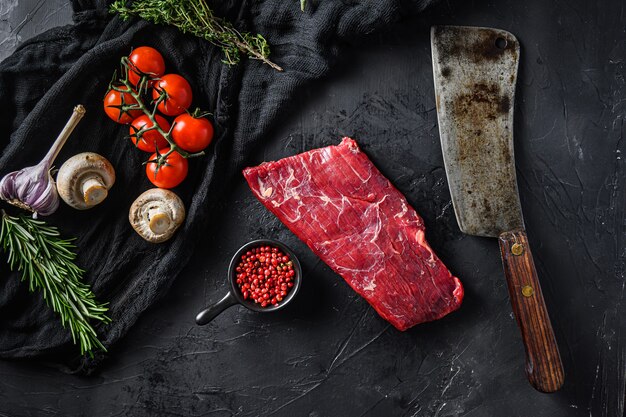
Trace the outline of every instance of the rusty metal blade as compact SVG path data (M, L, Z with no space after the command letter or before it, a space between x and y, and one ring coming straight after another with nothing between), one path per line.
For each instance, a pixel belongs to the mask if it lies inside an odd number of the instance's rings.
M497 236L502 232L524 228L516 180L513 141L513 107L519 57L519 43L513 35L506 31L487 28L448 26L436 26L431 29L431 39L437 111L444 161L456 217L462 232L482 236Z

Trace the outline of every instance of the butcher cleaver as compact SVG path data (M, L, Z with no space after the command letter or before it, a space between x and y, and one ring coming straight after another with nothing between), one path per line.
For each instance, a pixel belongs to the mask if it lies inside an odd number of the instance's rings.
M431 29L431 38L436 104L444 161L455 214L461 230L466 234L498 238L512 307L520 329L526 352L526 373L531 384L538 390L544 392L556 392L564 383L564 374L558 348L543 297L525 230L518 193L514 158L513 135L513 114L515 89L520 49L518 40L509 32L488 28L448 26L436 26Z

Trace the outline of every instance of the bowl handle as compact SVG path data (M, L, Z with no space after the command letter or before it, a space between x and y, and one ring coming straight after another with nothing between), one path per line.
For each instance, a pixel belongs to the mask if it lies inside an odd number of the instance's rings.
M230 290L221 300L211 306L208 307L199 313L196 317L196 323L199 325L205 325L211 321L225 310L238 302Z

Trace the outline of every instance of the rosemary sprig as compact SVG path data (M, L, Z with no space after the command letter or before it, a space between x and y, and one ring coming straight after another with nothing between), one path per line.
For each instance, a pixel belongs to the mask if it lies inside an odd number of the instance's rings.
M60 238L59 232L55 227L47 226L45 222L22 215L14 217L1 210L0 243L4 251L8 253L8 262L11 270L21 271L21 280L28 282L30 291L41 291L46 304L59 314L64 327L69 326L73 341L80 345L81 353L92 356L95 349L106 351L89 321L91 319L106 323L110 323L110 318L105 314L108 309L105 304L99 303L90 289L82 280L83 271L74 263L75 255L73 241Z
M167 24L176 27L184 33L189 33L204 39L219 47L224 54L223 62L229 65L237 64L241 58L241 53L258 60L281 72L281 67L269 60L270 49L267 41L262 35L239 31L233 27L231 23L219 17L215 16L211 8L202 0L132 0L115 0L110 7L111 13L117 13L124 19L128 19L134 15L157 24Z

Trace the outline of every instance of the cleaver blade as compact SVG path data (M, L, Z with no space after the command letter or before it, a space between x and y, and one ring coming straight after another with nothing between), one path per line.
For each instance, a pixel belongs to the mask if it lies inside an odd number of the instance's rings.
M526 353L526 375L534 388L543 392L555 392L564 384L564 373L558 348L541 289L524 226L516 179L513 144L513 116L515 89L520 51L519 41L510 33L499 29L452 26L436 26L431 29L431 39L437 112L445 167L456 217L461 230L467 234L498 238L510 300L520 330Z
M513 112L519 55L519 44L513 35L505 31L485 28L446 26L432 27L431 37L437 111L443 156L455 213L461 231L472 235L498 237L501 232L524 228L515 172L513 140Z

